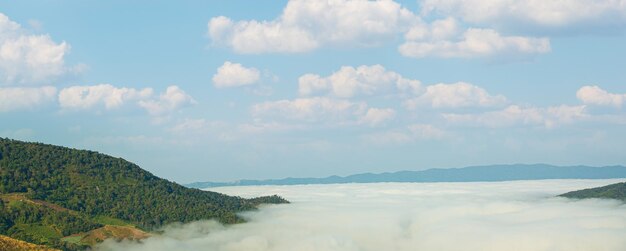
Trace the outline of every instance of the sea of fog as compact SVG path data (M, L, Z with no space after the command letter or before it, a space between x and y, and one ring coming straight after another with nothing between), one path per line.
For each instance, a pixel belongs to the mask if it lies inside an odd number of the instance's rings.
M626 206L617 201L609 200L571 200L554 196L568 191L605 185L625 180L546 180L534 181L459 183L395 183L271 186L225 187L209 189L217 192L245 197L277 194L291 201L291 204L266 206L257 211L242 214L249 222L225 227L211 220L182 225L172 225L165 228L162 235L145 240L141 243L107 241L97 248L104 250L202 250L235 251L307 251L312 250L373 251L414 250L435 251L468 250L529 251L626 250Z

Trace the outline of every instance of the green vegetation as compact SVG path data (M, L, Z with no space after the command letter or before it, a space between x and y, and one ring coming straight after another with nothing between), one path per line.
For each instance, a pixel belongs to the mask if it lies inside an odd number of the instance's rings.
M284 199L274 196L246 199L195 189L190 189L157 177L127 161L91 151L79 150L37 143L30 143L0 138L0 234L38 244L43 244L63 249L82 249L81 243L91 244L109 237L145 235L140 229L151 230L168 223L179 222L183 223L205 219L214 219L224 223L238 223L243 221L236 213L246 210L254 210L261 203L288 203ZM91 236L88 242L83 242L84 236Z
M133 226L133 225L124 221L106 216L97 216L93 218L94 222L104 225L125 226Z
M626 202L626 182L620 183L594 188L586 189L570 192L561 195L559 196L570 198L579 199L594 198L615 199L620 200Z
M80 234L78 235L74 235L61 238L62 241L77 245L80 245L81 241L81 240L84 236L84 234Z
M0 250L5 251L58 251L58 249L52 249L48 247L40 245L37 245L30 243L22 241L2 235L0 235Z
M103 226L94 222L84 215L66 210L61 210L57 207L49 207L35 201L29 199L23 194L3 194L0 198L0 218L5 220L0 220L0 229L1 233L6 235L33 243L42 244L65 249L77 249L81 247L70 244L61 242L60 238L64 236L91 230Z

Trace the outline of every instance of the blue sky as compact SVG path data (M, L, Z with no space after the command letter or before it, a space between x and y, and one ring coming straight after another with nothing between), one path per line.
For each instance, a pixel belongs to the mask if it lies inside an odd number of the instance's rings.
M626 3L622 1L539 1L435 0L411 1L56 1L3 1L0 5L0 136L94 150L131 160L157 175L179 182L338 175L502 163L535 163L604 165L625 164L626 107Z

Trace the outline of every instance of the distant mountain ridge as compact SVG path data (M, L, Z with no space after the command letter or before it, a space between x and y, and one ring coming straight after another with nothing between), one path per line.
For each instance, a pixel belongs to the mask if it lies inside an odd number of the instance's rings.
M186 184L187 187L196 188L202 188L228 186L274 185L328 184L357 183L396 182L478 182L501 181L528 180L559 179L597 179L626 178L626 167L621 165L600 167L582 166L557 166L545 164L514 164L510 165L473 166L461 168L439 169L430 169L419 171L402 171L390 173L366 173L347 176L331 176L323 178L293 178L262 180L243 180L231 182L198 182Z

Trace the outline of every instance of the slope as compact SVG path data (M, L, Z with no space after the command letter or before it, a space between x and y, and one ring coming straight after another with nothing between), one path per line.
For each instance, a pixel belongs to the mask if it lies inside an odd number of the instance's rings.
M45 246L39 245L37 245L19 240L8 237L9 236L0 235L0 250L7 251L58 251L58 249L53 249Z
M81 235L113 223L127 223L145 230L150 230L172 222L188 222L205 219L214 219L224 223L237 223L243 221L236 213L246 210L254 210L260 203L286 203L285 199L275 196L247 199L194 189L190 189L157 177L127 161L91 151L79 150L37 143L32 143L0 138L0 211L0 233L39 244L45 244L56 247L70 245L60 239L72 235ZM99 240L118 230L109 228L101 234L95 232L93 240Z
M601 187L586 189L575 191L569 192L559 196L570 198L577 199L598 198L611 199L621 200L626 202L626 182L622 183L618 183L605 186Z

